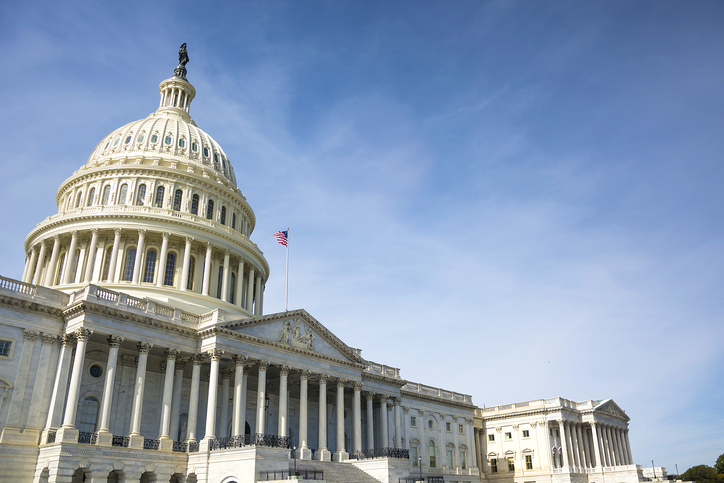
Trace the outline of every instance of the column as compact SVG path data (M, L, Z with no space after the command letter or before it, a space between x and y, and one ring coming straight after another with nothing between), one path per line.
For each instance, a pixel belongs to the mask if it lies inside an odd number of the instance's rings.
M49 410L46 422L46 428L56 429L60 426L63 407L66 393L70 364L72 353L72 346L75 342L75 336L72 334L65 334L60 337L60 350L54 384L50 402Z
M204 451L208 449L208 445L211 440L215 439L216 413L218 389L219 363L223 351L218 349L211 349L208 353L211 361L208 387L207 408L205 434L200 447L200 451Z
M100 415L97 445L111 446L113 435L109 430L113 395L117 364L117 360L119 348L124 339L123 337L109 335L107 339L109 346L109 351L106 368Z
M569 442L572 454L572 459L577 472L581 465L580 455L578 443L578 439L576 435L576 423L572 422L568 422L568 433L570 437Z
M137 346L139 354L135 379L133 406L133 414L129 436L130 440L129 447L138 448L143 448L144 438L140 432L145 386L146 371L148 354L153 345L149 343L139 342Z
M561 455L562 457L562 468L566 468L569 467L570 455L568 449L567 438L565 428L565 420L558 420L558 424L560 433L560 437L562 449Z
M169 435L173 441L180 441L179 434L179 429L180 411L182 398L183 376L184 369L187 363L187 360L175 360L175 373L173 387L173 392L171 412L171 423Z
M344 427L344 391L347 380L341 378L337 380L337 404L336 427L336 450L334 454L334 461L339 462L344 461L348 459L348 454L345 450Z
M610 437L610 429L608 425L603 425L602 429L604 437L604 449L606 453L607 466L611 467L615 466L615 462L614 455L612 449L612 445Z
M229 250L225 250L224 252L222 281L221 300L225 301L229 301L229 292L228 294L229 287L230 269L229 265L231 252Z
M188 274L190 266L191 250L192 241L194 240L193 237L188 236L187 235L185 239L186 241L183 261L182 270L180 291L187 291L188 281Z
M374 432L373 434L374 426L374 406L373 402L375 395L375 393L369 391L365 393L366 399L367 432L367 450L374 452Z
M56 340L57 336L45 333L42 337L42 341L41 350L39 355L36 376L33 385L29 409L24 434L28 436L33 433L39 435L42 428L40 418L40 413L45 397L45 388L48 374L50 367L50 354L52 347ZM37 437L33 439L37 441Z
M467 445L469 449L469 453L466 457L473 460L466 462L467 466L468 474L471 474L471 470L478 467L478 457L477 452L475 449L476 444L473 438L474 436L474 421L466 418L465 421L465 432L466 438L468 442ZM540 460L540 454L538 454L536 459ZM537 433L536 438L537 440Z
M290 366L279 366L280 379L279 388L279 399L278 422L278 436L283 437L287 437L288 420L287 422L288 414L288 410L287 406L288 400L288 374L290 370ZM300 437L300 443L301 441L301 435Z
M78 233L76 229L71 232L71 240L69 249L66 255L65 264L62 277L61 284L66 284L70 283L70 279L75 250L77 245Z
M361 420L361 395L362 381L354 381L353 385L353 453L356 454L361 453L362 449Z
M87 283L91 281L94 265L98 236L100 230L97 228L92 228L91 231L92 234L89 248L87 252L86 259L86 267L83 279L82 280L83 283Z
M205 354L196 354L191 357L192 367L192 377L190 395L188 418L187 439L188 442L196 442L197 421L198 409L198 398L200 387L200 375L201 365L205 357Z
M29 284L32 280L34 271L37 261L38 251L36 247L32 247L31 250L30 257L27 268L22 281Z
M580 467L585 468L588 466L585 451L585 447L580 423L576 423L575 427L576 429L580 459Z
M624 440L626 448L626 452L628 457L629 464L634 464L630 445L629 434L629 430L627 427L624 431Z
M254 269L250 266L248 277L247 293L246 302L246 310L251 313L253 306L253 293L255 274Z
M144 254L144 249L146 229L138 229L139 235L136 250L136 255L134 263L133 273L132 280L132 284L138 284L140 279L141 273L141 264Z
M44 286L50 286L54 285L55 280L55 275L57 271L57 261L61 243L59 235L54 235L54 241L50 260L46 274Z
M32 284L37 285L41 284L41 279L43 266L46 252L47 248L46 241L44 240L40 242L40 251L38 256L33 278L32 279Z
M213 245L207 242L207 247L204 266L202 288L202 295L209 295L210 279L211 271L212 253Z
M245 421L245 400L243 392L244 366L247 360L246 356L235 355L231 357L235 364L234 395L233 399L232 430L232 436L240 436L244 435Z
M114 228L114 239L111 253L110 262L107 279L109 283L113 283L117 282L115 275L116 275L116 269L119 247L122 229L118 228ZM71 252L74 251L73 245L71 241Z
M219 419L218 429L217 433L218 437L229 437L228 422L229 424L228 415L229 391L230 387L230 379L234 372L232 369L224 369L220 371L222 382L220 404L220 409L221 411Z
M599 435L597 429L598 423L594 422L591 422L592 442L593 447L594 451L595 461L593 467L598 468L604 466L602 463L599 439Z
M170 235L171 234L167 232L162 232L162 244L161 248L159 261L158 265L156 287L163 287L164 283L165 275L166 263L168 251L168 246Z
M588 432L584 426L581 430L582 431L584 446L584 450L586 462L586 466L589 468L593 468L594 466L592 459L592 455L589 436L588 437Z
M611 466L610 461L610 456L607 449L606 436L606 430L605 425L598 423L599 439L598 443L599 443L601 451L601 466L607 467Z
M301 459L307 460L311 459L311 451L308 447L308 381L310 374L308 370L300 371L300 404L299 427L299 438L298 457Z
M258 434L264 434L265 428L264 424L265 420L265 414L266 410L265 406L266 384L266 373L270 362L262 360L258 362L258 377L257 400L257 409L256 428L255 432Z
M319 381L319 406L318 429L318 448L316 452L317 458L320 461L328 461L331 459L331 455L327 447L327 383L329 376L321 373Z
M0 437L0 442L6 442L10 437L10 433L20 434L20 414L27 384L33 349L38 336L39 332L31 330L25 329L22 350L18 363L18 371L11 397L9 402L6 420L6 425Z
M68 396L65 408L65 413L62 427L60 428L56 437L56 441L77 442L78 434L79 433L75 426L76 409L78 402L81 381L83 370L83 366L87 342L93 332L90 329L80 328L75 331L76 345L76 349L68 392Z
M166 357L166 363L164 385L162 400L161 422L160 423L158 439L160 443L160 449L163 450L171 451L173 447L173 439L169 436L170 432L170 424L171 420L173 388L175 373L175 361L180 351L176 349L167 348L163 351Z
M623 452L621 447L620 438L620 433L619 428L613 427L613 435L616 452L617 461L619 466L626 464L623 457Z
M395 431L395 435L394 448L398 449L402 448L402 441L401 420L400 407L402 398L398 397L394 399L394 417ZM457 432L454 433L457 434Z
M99 247L97 251L101 252L97 256L99 263L95 265L92 275L91 280L92 283L96 283L101 280L101 275L102 275L104 260L105 262L106 241L105 237L100 236L98 240Z
M387 448L389 445L388 422L387 411L387 395L379 395L380 405L380 411L381 433L381 448ZM421 440L421 446L424 444ZM425 451L427 447L425 443Z
M243 282L244 266L244 262L241 258L238 264L237 276L236 291L234 295L234 304L240 307L242 306Z
M254 314L258 316L262 315L261 309L262 307L261 301L262 293L262 284L263 280L261 272L257 278L256 285L256 293L255 300L256 298L256 303L254 307Z

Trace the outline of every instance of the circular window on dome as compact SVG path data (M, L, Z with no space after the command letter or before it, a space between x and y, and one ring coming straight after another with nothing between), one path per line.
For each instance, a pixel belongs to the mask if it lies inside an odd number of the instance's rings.
M179 139L178 145L180 146L178 147L184 148L185 146L185 139L181 138L183 139Z
M120 140L120 138L116 138L113 145L115 147L119 144Z
M198 152L198 144L196 142L192 142L192 151L194 152Z
M151 143L157 143L158 141L158 136L157 134L153 134L151 138Z
M209 152L208 148L205 147L203 150L203 154L206 158L207 157L209 156Z
M125 144L129 144L131 142L132 138L133 137L129 135L125 140Z
M94 378L96 378L96 379L101 377L103 373L103 370L101 366L97 364L94 364L90 366L89 371L90 375Z
M136 142L138 143L142 143L144 139L144 134L142 133L138 135Z
M171 145L172 141L172 137L169 135L170 136L166 136L164 141L166 145Z

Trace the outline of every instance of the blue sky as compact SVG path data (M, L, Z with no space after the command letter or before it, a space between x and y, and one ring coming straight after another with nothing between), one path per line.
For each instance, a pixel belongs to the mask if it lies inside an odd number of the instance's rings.
M724 3L715 1L461 1L256 2L3 2L0 7L0 143L6 151L0 167L0 200L3 204L0 273L17 279L22 275L24 237L36 224L57 211L54 195L60 183L82 164L100 139L116 127L148 115L158 106L158 82L172 75L179 44L189 43L188 79L198 90L190 111L196 122L225 148L258 221L254 237L272 266L264 303L267 312L284 310L284 250L271 235L281 228L291 227L290 308L304 308L368 359L401 368L406 379L471 394L479 406L559 396L578 400L612 398L629 413L633 455L637 463L664 465L671 471L711 463L724 451L724 303L723 163L724 141Z

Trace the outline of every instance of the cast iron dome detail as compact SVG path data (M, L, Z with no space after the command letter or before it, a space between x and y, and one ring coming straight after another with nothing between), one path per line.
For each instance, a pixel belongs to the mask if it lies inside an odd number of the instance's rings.
M86 163L61 184L56 195L58 213L41 222L26 238L25 246L29 267L23 281L73 292L90 283L138 297L176 305L191 313L204 313L217 308L241 315L261 315L264 284L269 274L269 267L261 251L249 238L255 227L254 212L237 186L233 167L220 145L196 125L188 112L197 91L186 79L185 63L189 61L183 44L174 76L159 84L160 101L158 109L147 117L127 124L107 134L91 153Z

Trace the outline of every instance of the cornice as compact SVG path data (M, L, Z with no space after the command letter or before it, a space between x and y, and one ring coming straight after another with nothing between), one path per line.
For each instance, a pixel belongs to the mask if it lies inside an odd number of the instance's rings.
M367 372L363 372L362 375L363 380L367 379L394 385L401 388L406 385L408 381L403 380L372 373Z
M476 406L474 404L457 401L450 399L446 399L427 395L411 391L401 390L401 395L415 399L431 402L438 404L443 403L446 405L454 406L467 409L476 409ZM405 385L410 381L404 381Z
M63 309L54 307L34 301L24 299L10 296L5 294L0 294L0 307L2 307L17 311L28 313L32 313L57 318L59 321L63 320Z
M71 319L84 314L96 315L125 322L131 322L135 324L176 333L180 335L191 337L197 336L197 331L180 325L166 322L150 317L115 308L86 301L81 301L62 312L66 323Z

